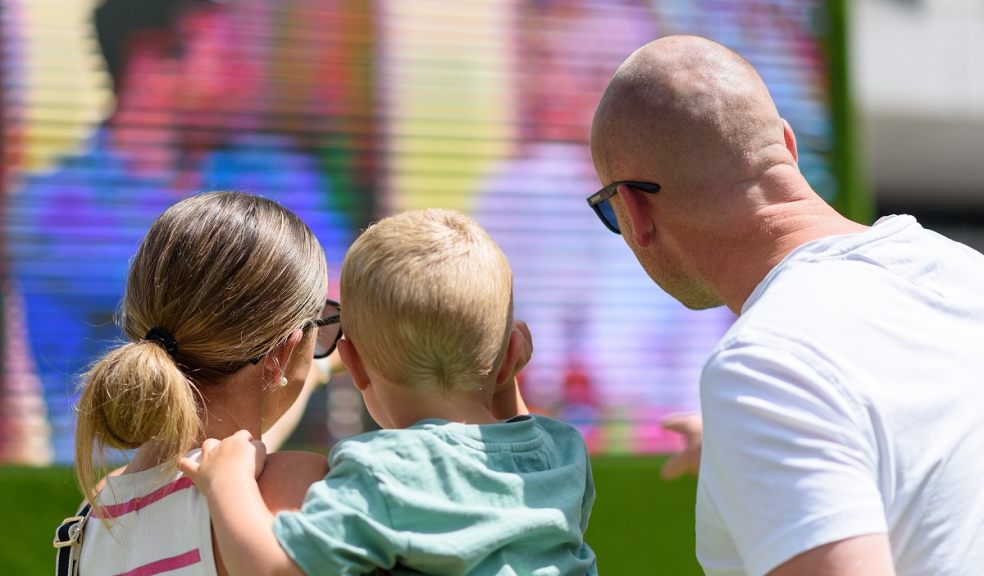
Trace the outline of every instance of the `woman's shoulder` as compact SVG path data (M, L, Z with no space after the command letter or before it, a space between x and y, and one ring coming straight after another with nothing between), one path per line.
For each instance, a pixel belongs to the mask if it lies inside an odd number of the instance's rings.
M328 472L328 461L324 455L309 452L295 451L281 451L268 455L261 475L257 480L261 494L268 508L274 513L284 510L299 510L308 489L313 483L322 480Z

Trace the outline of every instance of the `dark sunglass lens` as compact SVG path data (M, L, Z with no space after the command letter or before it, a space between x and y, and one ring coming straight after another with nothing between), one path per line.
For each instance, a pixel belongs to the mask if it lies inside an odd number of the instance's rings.
M605 200L597 205L599 212L608 225L616 232L620 232L619 226L614 211L612 204L609 200Z
M314 353L317 358L325 357L331 353L338 339L340 331L340 323L334 323L318 327L318 329Z
M315 358L322 358L328 356L334 349L341 332L341 325L338 319L340 315L340 310L339 306L336 302L329 300L325 304L319 317L321 321L328 320L332 320L331 322L317 327L316 341L314 354Z
M319 318L328 318L339 315L339 309L337 304L331 301L328 301L323 308Z

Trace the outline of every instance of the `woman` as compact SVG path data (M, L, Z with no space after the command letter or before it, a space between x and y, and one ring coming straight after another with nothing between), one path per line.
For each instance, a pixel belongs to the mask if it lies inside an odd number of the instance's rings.
M82 574L151 574L183 568L182 574L225 574L223 563L213 545L207 503L176 468L176 461L207 437L222 438L244 428L257 438L290 407L301 391L314 356L329 355L340 335L337 304L326 304L327 277L324 252L311 232L297 216L269 200L239 193L219 192L190 197L167 209L150 228L132 262L121 308L121 328L129 341L101 357L84 376L78 419L76 457L78 481L93 512L83 531L80 565ZM305 453L271 454L258 481L270 510L298 508L309 485L327 472L325 457ZM123 472L97 483L104 448L137 449Z

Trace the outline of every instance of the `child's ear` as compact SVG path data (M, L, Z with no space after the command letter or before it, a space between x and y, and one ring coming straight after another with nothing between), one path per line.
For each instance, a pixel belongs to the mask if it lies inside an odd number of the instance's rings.
M347 338L343 337L337 344L339 355L343 363L346 367L356 387L361 391L366 390L370 384L370 379L359 354L354 345Z
M520 321L516 321L509 338L504 359L496 378L496 387L501 386L511 381L528 363L532 354L532 339L525 323Z

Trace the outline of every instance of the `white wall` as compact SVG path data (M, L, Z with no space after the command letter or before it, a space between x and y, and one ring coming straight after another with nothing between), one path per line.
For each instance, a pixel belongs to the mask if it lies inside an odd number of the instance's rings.
M965 207L984 208L984 0L850 0L852 84L858 109L868 174L881 201L899 204L917 203L940 207Z

